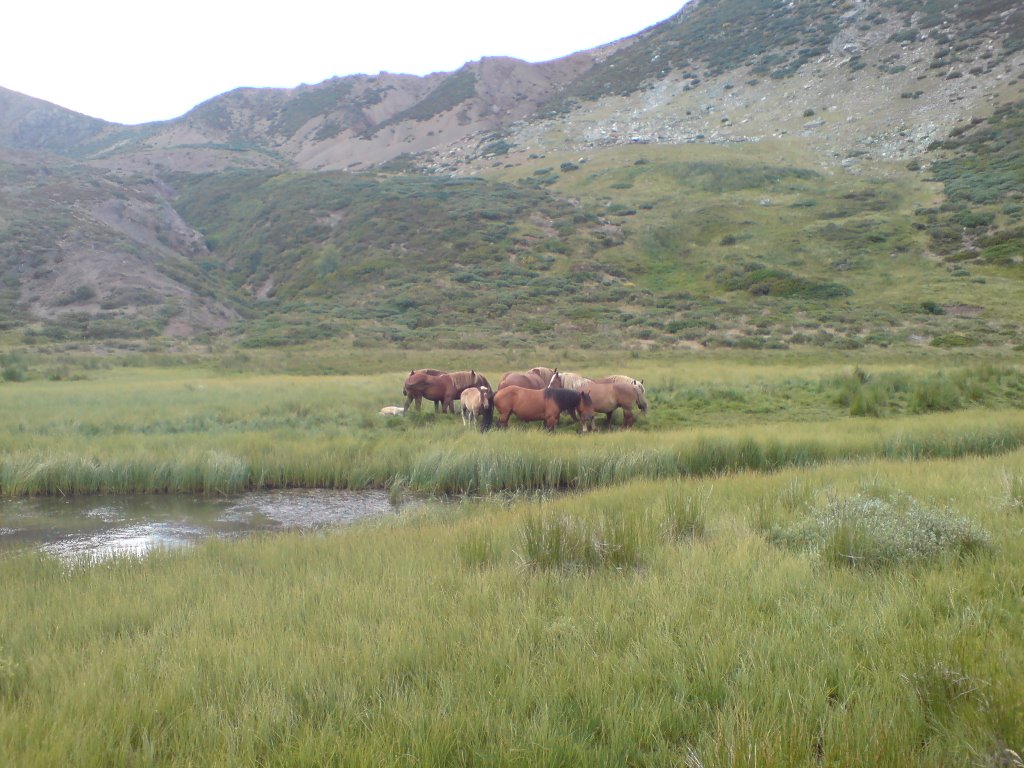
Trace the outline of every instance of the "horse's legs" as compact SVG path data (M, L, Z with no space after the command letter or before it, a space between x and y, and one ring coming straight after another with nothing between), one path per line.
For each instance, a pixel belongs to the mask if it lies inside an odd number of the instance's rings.
M464 406L462 406L461 411L462 419L464 426L468 426L471 420L466 418L469 414L468 409Z
M549 400L545 412L545 416L544 418L547 429L553 432L557 425L561 414L561 410L554 400Z
M633 425L634 421L633 413L631 408L623 407L623 428L625 429L629 428Z

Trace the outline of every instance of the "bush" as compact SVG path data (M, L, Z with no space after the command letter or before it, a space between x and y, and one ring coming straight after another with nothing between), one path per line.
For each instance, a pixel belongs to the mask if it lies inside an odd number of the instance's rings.
M930 342L931 346L943 348L950 348L975 346L976 342L969 337L962 334L946 334L934 337ZM961 276L956 273L961 272L963 277L970 274L965 270L956 270L951 274L954 276Z
M812 552L831 564L862 568L871 568L936 561L944 556L962 557L991 549L990 536L971 521L947 509L941 510L927 506L912 497L898 493L888 497L858 494L848 498L829 497L824 506L815 507L807 517L784 529L770 534L773 541L798 549Z

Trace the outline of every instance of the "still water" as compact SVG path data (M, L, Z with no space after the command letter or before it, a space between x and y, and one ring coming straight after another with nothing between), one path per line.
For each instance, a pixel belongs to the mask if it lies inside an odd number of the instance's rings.
M67 560L101 561L114 556L143 556L154 549L186 547L207 537L236 537L258 532L324 529L375 516L393 514L397 511L383 491L349 491L303 490L252 493L231 497L149 496L18 499L0 500L0 553L33 547Z

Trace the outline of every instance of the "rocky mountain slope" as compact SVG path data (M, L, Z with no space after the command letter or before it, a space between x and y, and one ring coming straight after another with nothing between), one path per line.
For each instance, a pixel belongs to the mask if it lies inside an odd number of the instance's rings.
M972 308L1017 301L1024 150L1015 144L1024 94L1024 10L1014 0L927 0L694 0L665 22L630 38L542 65L489 57L451 73L354 75L294 89L239 89L210 100L175 120L134 127L111 125L0 88L0 328L34 341L231 332L254 343L283 343L339 334L399 343L423 343L438 336L425 301L458 294L453 315L463 323L512 296L527 306L581 292L607 311L599 336L631 343L803 343L815 328L849 343L961 337L1002 344L1014 341L1012 314L960 308L928 297L972 295ZM907 305L931 301L941 311L887 319L891 332L868 322L872 274L884 256L895 257L921 290ZM523 317L519 338L550 330L570 308ZM728 318L716 334L707 318L713 309ZM775 275L770 281L744 281L760 269ZM694 173L690 187L666 170ZM820 287L787 294L778 284ZM681 332L703 322L703 335ZM759 327L758 313L777 318Z

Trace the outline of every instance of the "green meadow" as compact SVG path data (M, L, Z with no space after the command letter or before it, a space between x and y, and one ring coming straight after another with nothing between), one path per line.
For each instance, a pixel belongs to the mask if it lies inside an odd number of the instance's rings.
M549 362L457 353L426 360L322 350L284 354L88 362L27 356L3 361L22 372L0 384L0 492L3 496L156 493L227 493L285 487L385 488L404 503L398 515L324 533L259 536L86 566L23 551L0 558L0 765L676 765L680 766L945 765L1009 766L1024 752L1024 564L1024 370L1017 355L728 353L603 358L594 352L557 364L584 373L626 372L644 378L652 408L630 432L614 427L581 437L567 417L553 436L532 424L480 433L427 408L399 419L378 416L380 406L402 403L401 382L411 366L479 367L494 383L504 369Z

